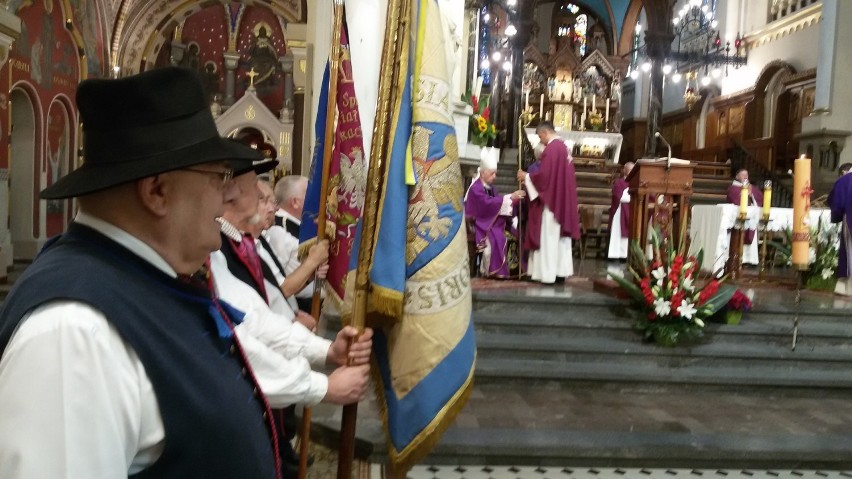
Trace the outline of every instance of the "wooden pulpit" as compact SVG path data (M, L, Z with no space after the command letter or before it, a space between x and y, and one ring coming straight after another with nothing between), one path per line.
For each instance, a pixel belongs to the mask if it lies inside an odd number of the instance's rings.
M636 241L641 245L643 253L647 248L649 223L656 208L667 205L670 210L671 229L673 240L673 247L679 247L681 228L687 228L690 210L689 199L693 191L693 170L694 166L683 160L674 160L670 163L664 159L639 159L626 179L630 196L630 242ZM633 255L633 247L628 254L629 264L636 264Z

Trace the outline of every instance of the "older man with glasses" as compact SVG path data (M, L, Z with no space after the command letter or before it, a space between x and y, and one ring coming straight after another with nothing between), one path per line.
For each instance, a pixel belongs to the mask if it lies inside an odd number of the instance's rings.
M80 210L66 233L48 243L17 283L0 310L0 460L3 478L44 477L159 477L275 478L279 473L278 444L265 395L260 390L233 326L243 315L211 295L205 278L192 277L220 245L219 222L224 202L233 193L233 169L260 159L252 149L219 137L196 71L169 67L115 80L98 79L82 81L76 95L83 128L83 165L42 192L43 199L76 198Z

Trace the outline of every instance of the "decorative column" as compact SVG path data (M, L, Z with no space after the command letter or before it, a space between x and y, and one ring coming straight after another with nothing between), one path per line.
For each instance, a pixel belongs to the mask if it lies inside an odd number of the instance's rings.
M286 55L278 58L281 65L284 78L284 104L279 117L282 122L292 124L293 122L295 105L294 96L295 83L294 82L294 57L292 53L288 51Z
M225 74L225 97L223 101L223 107L227 109L234 104L236 100L235 95L235 91L236 71L240 57L239 53L232 51L228 51L223 54L226 71Z
M645 140L645 157L656 157L657 143L655 133L659 131L661 126L663 109L662 109L664 76L662 69L665 58L668 56L674 36L670 31L651 31L650 27L644 36L651 68L649 80L649 96L647 130Z
M9 181L9 154L0 157L0 282L6 282L7 272L13 261L13 249L9 225L10 221L9 200L10 196ZM21 35L21 19L5 9L0 9L0 68L6 63L13 42ZM8 132L8 125L5 125Z
M852 38L852 29L843 26L852 23L852 2L837 0L822 0L822 18L819 23L820 33L817 55L817 67L816 86L813 113L802 120L802 131L797 137L799 144L799 153L813 159L812 166L812 187L820 194L829 191L837 177L837 167L841 164L852 161L852 149L844 148L852 132L848 120L847 105L852 104L852 89L844 87L852 75L852 65L846 59L842 46L848 45Z

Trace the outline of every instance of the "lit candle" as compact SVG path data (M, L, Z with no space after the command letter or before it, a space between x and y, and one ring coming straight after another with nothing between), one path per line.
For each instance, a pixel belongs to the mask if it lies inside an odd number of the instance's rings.
M763 209L762 211L764 220L768 221L770 213L771 204L772 186L772 182L768 180L764 183L763 202Z
M605 125L608 125L609 120L610 100L608 97L606 100L605 119Z
M792 262L795 268L802 270L807 270L808 266L810 242L810 231L809 218L811 187L811 159L801 155L794 163L793 186L793 217L792 246Z
M739 213L741 217L745 217L749 200L750 190L750 185L747 180L742 183L741 193L740 196Z
M540 103L539 118L542 119L544 118L544 94L542 93L540 97Z

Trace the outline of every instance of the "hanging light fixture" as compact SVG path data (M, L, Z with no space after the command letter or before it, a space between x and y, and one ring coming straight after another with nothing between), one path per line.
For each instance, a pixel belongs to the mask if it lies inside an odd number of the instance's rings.
M685 91L683 97L684 102L688 110L691 110L695 104L699 101L701 97L698 89L697 80L697 73L694 71L690 71L685 74L686 81L685 86Z

